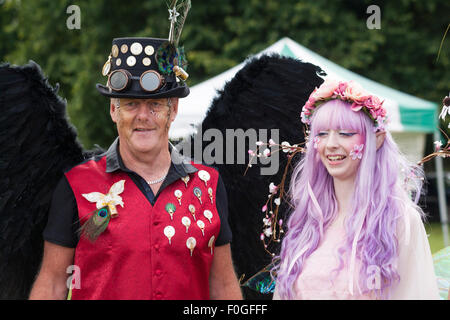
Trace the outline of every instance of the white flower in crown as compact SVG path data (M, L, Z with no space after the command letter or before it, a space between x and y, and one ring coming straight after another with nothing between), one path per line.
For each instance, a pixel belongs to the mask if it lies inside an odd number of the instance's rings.
M107 194L103 194L99 192L94 192L87 194L82 194L82 196L91 202L95 202L98 210L103 207L108 206L110 212L112 217L118 216L116 205L124 206L123 199L118 195L124 191L124 186L125 180L120 180L112 185L108 193Z

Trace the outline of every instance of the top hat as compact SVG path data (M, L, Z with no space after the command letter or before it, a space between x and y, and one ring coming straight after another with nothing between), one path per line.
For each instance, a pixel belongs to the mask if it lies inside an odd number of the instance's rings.
M176 47L166 39L129 37L125 38L117 38L113 39L111 51L108 60L103 67L102 74L109 77L105 86L98 83L96 86L98 91L103 95L108 97L123 98L153 98L186 97L190 92L188 87L184 81L187 77L187 73L183 69L186 65L186 61L183 48Z

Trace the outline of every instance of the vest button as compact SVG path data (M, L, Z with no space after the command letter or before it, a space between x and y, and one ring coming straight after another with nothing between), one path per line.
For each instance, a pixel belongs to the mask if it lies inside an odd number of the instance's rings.
M160 275L161 277L162 271L158 269L158 270L155 271L155 275L159 277Z
M154 247L155 250L159 252L159 244L155 244Z
M155 296L156 301L157 300L161 300L162 298L162 294L161 293L157 293Z

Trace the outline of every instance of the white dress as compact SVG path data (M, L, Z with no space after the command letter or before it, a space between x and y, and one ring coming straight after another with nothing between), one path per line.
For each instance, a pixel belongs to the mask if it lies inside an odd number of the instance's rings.
M425 229L419 214L413 207L406 211L408 216L401 220L397 229L398 248L397 271L401 280L390 289L390 299L398 300L403 299L439 299L439 295L432 257ZM373 294L361 294L356 286L357 281L355 276L353 294L350 293L349 288L348 261L344 261L344 267L331 283L330 274L339 264L337 249L344 243L345 237L344 221L343 216L339 216L327 229L319 246L306 260L302 272L294 283L295 299L301 300L305 299L322 300L375 299ZM357 258L356 263L356 274L359 274L360 263ZM273 299L280 299L276 289Z

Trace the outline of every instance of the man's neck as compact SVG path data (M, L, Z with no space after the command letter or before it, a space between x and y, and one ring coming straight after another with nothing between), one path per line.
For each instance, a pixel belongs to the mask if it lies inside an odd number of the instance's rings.
M147 181L155 180L160 178L165 175L168 171L170 167L171 163L171 158L168 146L164 147L144 153L134 153L130 152L124 148L119 143L119 148L121 157L124 164L128 169L134 171Z

